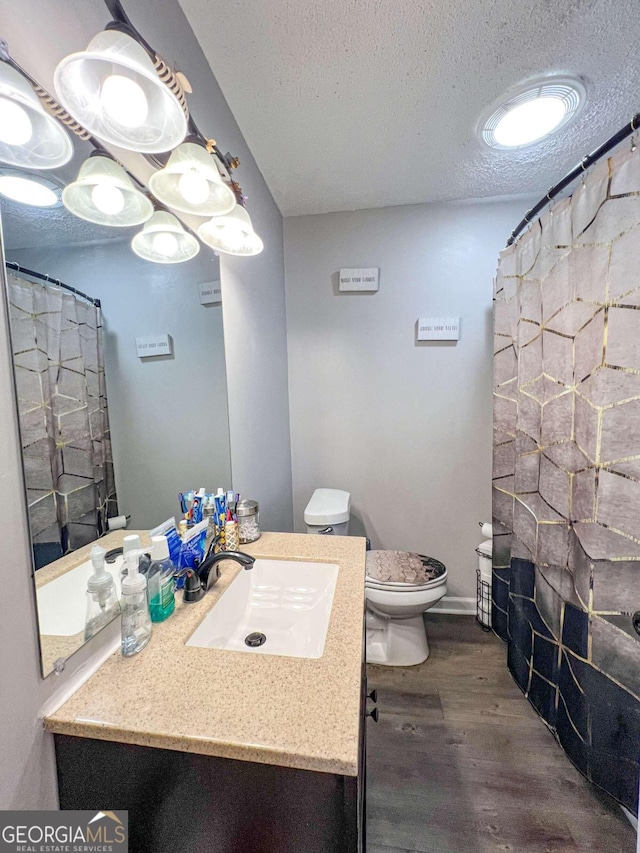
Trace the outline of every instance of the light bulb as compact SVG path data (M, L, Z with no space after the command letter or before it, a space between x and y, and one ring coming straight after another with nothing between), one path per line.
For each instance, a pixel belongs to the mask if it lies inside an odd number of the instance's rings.
M154 237L152 241L153 250L159 255L165 257L171 257L177 253L179 246L176 236L170 232L158 232Z
M20 203L38 207L51 207L57 204L59 199L55 192L49 187L35 180L12 175L0 175L0 194Z
M230 250L236 250L241 248L248 236L244 232L227 226L222 228L220 232L220 239L224 244L224 246Z
M21 106L13 101L0 96L0 142L10 145L24 145L31 139L33 131L33 126L28 114Z
M206 178L195 169L189 169L180 178L178 182L178 189L182 196L189 204L196 205L201 205L209 198L209 184Z
M526 101L508 110L495 127L494 134L496 140L501 146L515 147L533 142L551 133L564 119L567 109L565 102L561 98L550 96L542 96L535 99Z
M126 128L137 128L143 125L147 120L149 105L143 89L137 82L121 75L113 74L105 79L102 85L100 95L103 108L110 118Z
M96 208L103 213L109 215L116 215L124 209L125 205L125 198L123 192L116 186L106 183L101 183L94 186L91 192L91 199Z

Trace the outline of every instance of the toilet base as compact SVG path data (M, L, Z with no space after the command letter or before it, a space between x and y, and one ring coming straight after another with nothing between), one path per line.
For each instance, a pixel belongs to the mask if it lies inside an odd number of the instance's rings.
M429 655L429 649L424 622L422 615L404 619L387 619L367 609L366 618L366 659L368 663L386 666L413 666L425 662Z

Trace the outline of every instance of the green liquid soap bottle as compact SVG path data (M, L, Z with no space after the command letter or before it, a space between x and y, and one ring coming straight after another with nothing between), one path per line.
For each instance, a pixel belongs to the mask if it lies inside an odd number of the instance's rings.
M149 587L149 598L151 621L157 623L166 620L173 612L175 608L175 599L174 592L175 584L174 577L175 567L169 556L168 541L164 535L152 537L152 543L151 562L147 575Z

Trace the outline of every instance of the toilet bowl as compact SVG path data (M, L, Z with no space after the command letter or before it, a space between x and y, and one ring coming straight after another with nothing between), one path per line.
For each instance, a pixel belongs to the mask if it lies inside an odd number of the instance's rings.
M404 552L383 551L377 552L368 551L368 560L377 553L383 555L384 571L375 577L367 573L365 585L366 611L366 658L368 663L390 666L412 666L423 662L430 656L423 616L424 612L436 604L447 592L447 572L445 566L434 559ZM309 533L336 535L347 535L349 530L350 508L350 493L340 490L322 488L314 491L303 516ZM372 575L377 573L372 567Z
M440 600L447 592L447 574L445 569L444 574L424 584L393 582L381 582L367 577L365 585L366 611L366 658L368 663L390 666L412 666L424 662L430 655L423 614Z

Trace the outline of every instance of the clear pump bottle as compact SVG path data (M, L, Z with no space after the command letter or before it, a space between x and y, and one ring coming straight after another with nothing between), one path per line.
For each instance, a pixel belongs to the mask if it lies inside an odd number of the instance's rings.
M132 550L126 553L127 575L122 579L121 590L122 633L121 648L123 656L133 656L142 650L147 644L151 636L152 629L147 592L147 582L145 577L139 573L138 568L140 552Z
M93 567L93 573L87 581L87 604L85 624L85 640L89 640L120 613L120 607L113 577L105 568L105 560L106 550L95 544L89 552Z

